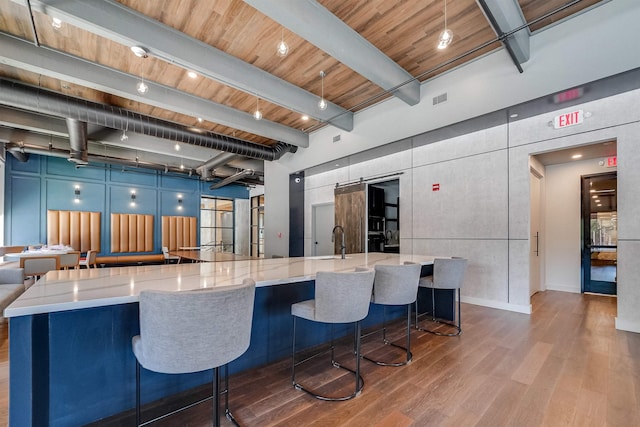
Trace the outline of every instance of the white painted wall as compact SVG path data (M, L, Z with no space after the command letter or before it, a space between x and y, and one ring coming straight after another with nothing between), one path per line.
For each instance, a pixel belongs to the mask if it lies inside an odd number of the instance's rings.
M572 162L564 164L546 166L546 201L545 222L547 226L545 237L546 245L545 261L546 265L546 272L545 281L548 289L579 293L581 289L581 188L580 176L615 171L617 168L608 168L599 165L597 159Z
M617 328L640 332L640 287L634 285L640 274L640 221L640 169L632 166L640 164L640 91L633 91L578 106L593 115L580 126L559 130L549 127L548 122L563 110L419 147L310 177L305 180L305 252L310 254L310 204L332 201L334 184L400 171L401 252L465 256L471 261L463 292L463 301L523 312L530 312L529 284L530 214L529 168L530 156L542 152L613 139L618 139L619 252L618 279L619 302ZM532 37L532 59L525 64L525 73L519 75L504 52L497 52L423 84L422 91L423 102L410 108L393 98L355 115L355 129L349 133L327 127L311 135L310 147L265 165L265 213L267 253L288 250L288 174L373 147L401 139L613 74L640 67L640 55L630 55L640 37L640 2L632 0L615 0ZM445 91L449 93L449 101L436 107L431 106L430 98ZM431 192L432 183L441 183L440 193ZM341 143L332 144L332 136L342 134ZM286 226L286 240L276 234Z
M520 74L504 50L497 51L462 67L423 83L421 89L421 102L411 107L396 99L387 100L355 115L353 132L346 132L329 125L311 135L309 148L301 149L293 156L287 156L278 162L292 171L302 170L328 161L455 123L605 77L640 67L640 55L635 54L640 36L640 0L614 0L531 37L531 59L523 65L524 73ZM432 97L448 92L448 102L432 106ZM340 143L332 143L332 137L341 134Z
M265 247L265 258L270 258L274 255L288 256L289 250L289 170L277 162L265 162L264 167L264 177L266 185L264 186L265 204L264 217L265 225L264 229Z

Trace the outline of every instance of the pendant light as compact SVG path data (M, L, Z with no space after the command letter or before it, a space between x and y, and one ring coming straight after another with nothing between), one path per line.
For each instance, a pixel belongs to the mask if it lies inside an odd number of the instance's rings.
M128 140L129 138L126 132L128 131L128 120L127 120L125 128L122 133L121 138L120 136L120 141L124 142ZM127 115L128 117L128 112Z
M328 105L325 99L324 98L324 81L325 73L324 71L320 71L321 81L321 98L319 102L318 101L318 106L320 110L326 110Z
M438 46L436 47L439 49L445 49L452 41L453 35L452 31L447 28L447 21L446 4L446 0L444 0L444 30L440 33Z
M259 108L259 99L260 98L256 97L256 109L253 115L255 120L261 120L262 118L262 114Z
M146 94L150 88L145 84L144 79L144 62L142 62L140 68L141 66L141 81L136 84L136 90L142 95ZM144 59L148 57L148 51L144 47L138 46L133 46L129 49L138 57Z
M282 57L283 57L287 56L289 48L287 44L284 40L283 33L283 28L281 31L281 41L278 43L277 48L277 56Z

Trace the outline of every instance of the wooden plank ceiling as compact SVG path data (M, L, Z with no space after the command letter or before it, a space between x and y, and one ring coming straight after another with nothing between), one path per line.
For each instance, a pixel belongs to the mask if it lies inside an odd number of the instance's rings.
M388 97L381 88L240 0L218 0L214 2L193 0L118 0L121 4L257 67L318 96L321 91L320 71L325 70L324 93L326 99L344 108L355 112ZM496 39L496 35L475 0L447 0L447 25L454 33L453 43L445 50L436 49L438 36L444 25L444 1L438 0L318 0L319 3L421 82L502 46ZM250 114L256 109L256 96L204 77L188 78L186 69L153 56L144 60L132 55L130 48L64 22L59 30L54 28L50 17L34 10L33 17L39 41L41 45L137 76L144 73L144 78ZM268 138L208 121L200 123L193 117L74 84L49 76L37 74L5 65L0 65L0 76L38 85L62 93L121 107L156 117L257 143L269 145L276 142ZM22 1L0 0L0 31L33 42L29 11ZM324 125L314 120L303 121L301 114L261 99L260 106L264 119L307 132ZM518 0L526 22L531 22L564 5L568 0ZM599 0L584 0L558 14L536 23L530 30L537 31L599 2ZM288 44L290 53L284 59L276 55L276 46L282 36ZM488 45L472 54L464 55L484 44Z

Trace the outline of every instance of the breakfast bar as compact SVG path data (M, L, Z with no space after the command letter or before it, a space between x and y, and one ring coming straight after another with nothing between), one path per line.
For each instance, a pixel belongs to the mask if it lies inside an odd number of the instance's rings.
M135 358L131 350L131 338L139 333L137 297L142 290L155 289L173 291L230 286L250 277L257 282L251 343L246 353L229 366L231 374L290 356L291 347L291 304L313 297L315 273L319 271L351 271L358 267L372 267L376 264L401 264L408 261L422 264L424 269L432 265L434 257L383 253L350 254L343 260L339 256L245 260L229 262L197 263L60 271L51 271L9 306L4 313L10 323L10 424L63 426L82 425L131 410L135 401ZM145 372L142 379L144 391L143 404L193 388L211 380L206 373L168 376ZM328 329L311 325L301 345L308 347L329 341ZM382 311L373 306L363 327L371 326L381 322ZM403 312L400 308L397 313L389 312L399 317Z

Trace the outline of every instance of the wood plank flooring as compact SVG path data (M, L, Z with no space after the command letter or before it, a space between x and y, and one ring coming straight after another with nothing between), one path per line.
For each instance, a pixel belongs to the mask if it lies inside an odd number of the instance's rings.
M361 396L347 402L322 402L293 389L290 382L290 360L285 360L232 377L230 406L237 419L245 426L360 426L365 427L448 426L640 426L640 335L615 330L616 298L547 291L533 296L532 316L462 304L463 334L459 337L442 337L412 331L413 362L402 368L381 367L362 360L365 386ZM342 391L353 386L353 377L330 367L322 359L303 367L298 378L322 389ZM0 425L6 424L8 367L7 356L7 323L0 326ZM210 426L211 404L205 404L156 425L171 426ZM401 353L388 346L381 348L372 336L363 347L364 351L380 357L402 357ZM345 341L339 359L348 365L350 344ZM403 343L403 326L399 323L393 327L393 336ZM127 422L113 422L101 425L132 425ZM221 425L232 425L226 419Z

